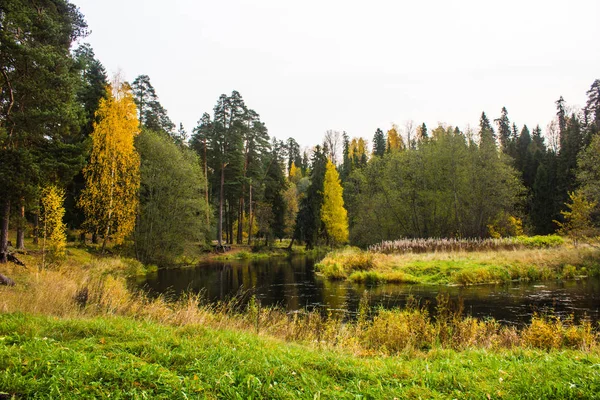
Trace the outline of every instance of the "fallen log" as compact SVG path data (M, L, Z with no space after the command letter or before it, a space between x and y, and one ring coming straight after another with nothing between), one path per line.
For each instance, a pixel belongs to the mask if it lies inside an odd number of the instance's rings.
M2 274L0 274L0 285L13 286L15 286L15 281L10 278Z
M12 253L7 253L7 257L6 255L7 261L8 261L18 265L26 268L26 265L20 260ZM0 253L0 256L4 255L2 254L4 253Z

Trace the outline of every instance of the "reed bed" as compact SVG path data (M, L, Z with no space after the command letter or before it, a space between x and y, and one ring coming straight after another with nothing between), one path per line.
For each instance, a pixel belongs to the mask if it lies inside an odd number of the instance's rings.
M549 235L547 236L534 236L530 237L524 236L501 238L406 238L390 241L383 241L380 243L369 246L368 250L375 253L390 254L417 253L442 252L461 252L516 250L527 248L546 248L559 246L564 243L564 239L557 235Z

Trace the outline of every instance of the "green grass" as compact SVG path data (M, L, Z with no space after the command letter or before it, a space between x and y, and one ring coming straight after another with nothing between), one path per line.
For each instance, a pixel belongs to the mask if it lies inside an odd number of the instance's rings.
M319 253L325 253L329 248L319 248L310 250L306 250L304 246L294 245L290 251L285 242L281 243L277 242L272 246L267 247L257 246L253 247L241 245L234 245L231 252L219 255L212 255L210 258L217 261L234 260L251 260L272 258L285 257L297 255L316 255Z
M439 285L451 284L466 285L492 283L501 283L518 280L525 281L539 281L555 279L572 279L584 276L600 274L600 250L591 246L581 246L577 248L570 246L548 246L547 242L555 242L554 237L533 237L527 248L516 250L472 251L450 251L425 253L385 254L351 248L331 252L315 266L321 274L330 280L347 280L355 282L376 283L382 282L395 283L415 283ZM521 236L518 240L530 240Z
M171 399L200 398L307 398L524 398L595 398L600 392L600 357L597 352L570 350L550 351L522 349L497 351L481 350L433 350L426 353L418 352L391 357L357 357L347 352L288 343L243 332L211 329L195 325L176 327L118 317L86 319L60 319L22 314L2 314L0 318L0 392L27 398L167 398Z

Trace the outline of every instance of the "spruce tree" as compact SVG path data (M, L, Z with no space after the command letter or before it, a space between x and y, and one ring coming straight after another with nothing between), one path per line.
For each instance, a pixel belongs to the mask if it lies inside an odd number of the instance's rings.
M514 157L515 155L513 151L514 149L514 144L511 137L511 129L510 122L507 115L507 110L504 106L501 111L501 117L495 120L497 124L498 128L498 134L500 142L501 149L504 153Z
M383 132L381 129L377 128L373 138L373 154L376 156L382 156L385 154L386 148L386 140Z

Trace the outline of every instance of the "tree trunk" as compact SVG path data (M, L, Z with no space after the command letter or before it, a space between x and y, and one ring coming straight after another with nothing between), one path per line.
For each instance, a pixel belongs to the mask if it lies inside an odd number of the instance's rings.
M249 190L249 215L248 220L249 218L248 238L248 245L251 245L252 237L252 233L253 221L254 215L252 211L252 185L250 185Z
M243 230L244 208L244 199L243 194L245 189L243 186L242 193L242 194L239 200L238 222L237 231L237 236L236 243L238 244L242 244L243 238Z
M222 247L223 220L223 213L224 191L224 180L225 176L224 171L225 166L223 163L221 166L221 178L220 185L219 208L219 216L218 229L217 238L219 247Z
M36 211L33 215L34 226L33 229L33 244L37 245L38 243L39 245L39 211Z
M206 138L204 138L204 166L205 186L205 190L206 212L206 217L207 227L211 226L210 225L210 213L209 200L208 185L207 164L207 151Z
M230 244L230 222L229 224L230 216L231 212L229 203L227 200L225 203L225 210L226 208L225 217L225 236L226 244Z
M0 263L7 263L8 247L8 233L10 213L10 202L7 198L2 205L0 217Z
M229 244L233 244L234 239L233 238L233 204L232 204L228 202L228 230Z
M20 199L19 214L19 221L17 230L16 247L19 250L24 250L25 248L24 241L26 224L25 215L25 208L24 199L22 198Z
M98 236L97 231L94 231L92 234L92 243L94 244L98 244Z

